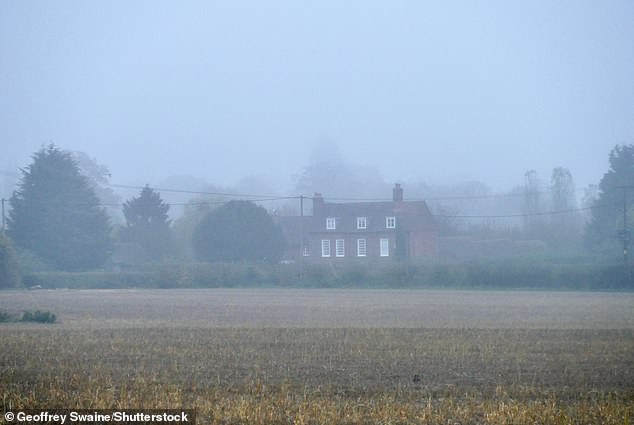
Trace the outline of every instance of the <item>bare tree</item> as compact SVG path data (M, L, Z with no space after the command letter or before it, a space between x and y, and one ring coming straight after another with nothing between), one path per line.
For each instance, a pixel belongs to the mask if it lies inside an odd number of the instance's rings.
M574 181L569 170L562 167L553 168L551 179L550 193L551 209L553 213L550 217L550 222L551 228L549 232L549 238L551 242L558 245L567 244L576 244L579 238L580 224L580 219L579 214L576 210L577 205L576 201Z
M524 196L524 204L523 213L525 214L524 221L524 231L526 236L530 238L540 238L542 235L543 225L543 221L539 214L542 210L541 183L538 178L536 170L530 170L525 173Z

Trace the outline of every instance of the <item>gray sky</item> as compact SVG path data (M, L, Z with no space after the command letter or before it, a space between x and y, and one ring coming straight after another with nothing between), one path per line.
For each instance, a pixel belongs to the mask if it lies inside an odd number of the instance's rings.
M607 155L615 144L634 143L634 1L380 1L285 2L275 1L99 1L0 1L0 170L28 165L31 153L52 142L65 149L84 151L111 169L113 184L155 183L173 174L189 174L225 186L251 175L269 175L285 191L290 189L289 178L307 163L316 145L324 141L336 146L352 164L376 166L387 181L416 180L442 184L475 178L501 191L521 183L525 170L534 169L547 181L554 166L569 167L579 188L598 182L608 166Z

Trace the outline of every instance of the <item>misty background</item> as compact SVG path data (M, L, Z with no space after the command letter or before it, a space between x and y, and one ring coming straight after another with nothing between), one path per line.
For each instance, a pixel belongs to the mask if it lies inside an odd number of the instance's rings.
M193 191L223 191L269 195L311 195L314 190L333 197L386 199L393 181L404 182L405 197L485 196L442 205L452 214L514 214L519 209L500 203L487 207L486 196L516 194L526 183L526 173L532 169L546 192L554 167L566 167L573 177L577 205L581 205L608 167L607 155L615 145L634 142L634 3L629 1L595 2L562 1L478 2L322 2L315 4L288 2L46 2L23 1L0 3L0 169L2 197L9 198L32 154L49 143L83 154L100 166L103 186L111 185L113 205L135 196L143 185ZM161 191L162 198L174 204L186 203L196 195ZM169 215L177 217L184 208L175 204Z

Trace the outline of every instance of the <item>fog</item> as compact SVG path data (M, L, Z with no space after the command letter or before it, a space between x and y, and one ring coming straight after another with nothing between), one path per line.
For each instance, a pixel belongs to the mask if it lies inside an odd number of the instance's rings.
M152 185L195 190L247 186L259 191L295 194L301 187L301 173L319 158L341 159L360 175L388 185L401 181L450 186L466 181L478 181L500 193L522 184L525 171L534 169L546 181L555 166L570 169L578 190L598 182L608 167L608 153L617 144L634 143L634 4L630 1L592 2L565 1L473 2L254 2L74 2L0 2L0 166L3 196L9 197L20 167L28 165L31 154L50 142L67 150L84 152L110 169L110 183L122 185Z

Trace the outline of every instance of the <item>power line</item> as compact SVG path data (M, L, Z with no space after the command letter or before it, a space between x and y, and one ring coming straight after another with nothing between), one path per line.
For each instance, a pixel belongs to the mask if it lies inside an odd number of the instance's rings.
M436 201L459 200L493 199L498 198L504 198L523 197L524 193L510 193L506 194L475 195L454 196L436 197L428 197L408 199L408 201ZM346 197L348 198L340 197L324 197L323 200L338 201L375 202L388 202L393 200L390 198L358 198ZM313 199L312 197L308 197L306 198ZM546 192L539 192L545 194Z
M233 197L248 198L266 198L263 200L288 199L299 199L299 196L278 196L272 195L250 194L219 192L197 191L178 189L165 188L149 187L156 191L163 192L178 193L191 194L213 196ZM118 188L141 190L145 188L144 186L139 186L116 184L110 184L109 182L108 186Z
M409 198L408 201L423 201L427 202L432 201L447 201L468 200L489 199L512 198L522 198L526 196L526 193L522 192L515 192L511 193L494 194L478 195L467 195L445 196L437 196L417 198ZM369 198L341 197L323 197L324 200L344 202L344 201L359 202L388 202L392 200L391 198ZM540 191L536 192L531 192L542 195L546 195L550 194L550 191ZM580 192L585 189L576 189L575 192ZM313 199L313 197L304 197L308 199Z
M466 219L487 218L495 219L500 218L518 218L536 216L543 216L552 215L567 214L584 211L596 209L614 207L611 205L604 204L602 205L596 205L588 207L570 209L553 211L545 211L529 213L524 213L500 215L452 215L432 214L432 216L442 218L462 218Z
M195 191L182 189L162 188L149 186L154 190L162 192L178 193L232 197L259 198L292 199L298 199L302 196L305 199L315 199L313 197L302 195L290 195L281 196L266 194L250 194L223 192ZM433 197L426 197L410 199L410 201L436 201L459 200L493 199L504 198L515 198L524 197L525 193L519 192L515 193L476 195L443 196ZM323 197L324 200L341 202L345 201L356 202L389 202L392 198L352 197ZM107 183L110 187L127 189L142 190L145 186L139 186L119 184L113 184ZM548 194L548 191L540 191L539 194ZM575 191L580 191L584 189L578 189Z
M595 205L587 207L553 211L538 211L530 213L503 214L481 215L440 214L432 214L432 216L440 218L473 219L489 219L518 218L534 216L542 216L566 214L602 208L615 207L612 205L605 204L601 205ZM164 205L173 206L191 206L214 205L220 205L229 202L228 200L205 200L201 201L179 202L163 202ZM314 199L313 197L309 197L301 196L275 196L267 198L261 198L248 200L252 202L265 202L295 199ZM112 203L108 204L104 203L91 204L83 203L71 203L65 202L66 205L72 205L76 207L87 207L85 206L108 208L123 208L124 203ZM210 194L211 192L180 191L172 190L176 192L203 194ZM217 195L232 196L236 196L240 197L244 195L222 193L214 193ZM151 206L155 204L136 204L140 206ZM245 195L253 197L265 195ZM52 202L45 202L49 204Z
M180 189L151 187L154 190L160 192L178 193L211 196L242 198L249 198L255 202L265 202L296 199L316 199L313 197L298 195L287 195L283 196L258 194L251 194L224 192L198 191ZM516 218L534 216L541 216L563 214L578 212L600 208L606 208L610 205L597 205L588 207L563 210L527 213L507 214L477 215L458 215L432 214L435 218L487 219ZM424 201L426 202L433 201L468 200L522 197L525 193L510 193L502 194L459 196L431 197L420 199L412 199L408 202ZM390 202L392 199L380 198L327 197L323 199L333 201L364 202ZM223 204L227 202L226 200L210 200L195 202L163 202L163 204L171 206L189 206ZM106 204L74 204L78 206L94 206L106 208L122 208L124 203ZM109 187L126 189L141 190L146 186L140 186L108 183Z
M208 201L184 202L162 202L163 205L174 206L188 206L224 204L230 201L228 200L210 200ZM62 204L77 207L91 207L114 208L122 208L125 203L84 203L62 202ZM250 202L266 202L290 199L299 199L299 197L291 196L293 197L282 197L264 198L252 200L247 200ZM48 201L44 202L38 201L34 201L35 203L51 205L53 202ZM153 206L157 204L134 204L141 207L145 206Z
M191 206L214 205L220 205L229 202L228 200L211 200L207 201L185 202L162 202L163 205L174 206ZM284 197L264 198L252 200L249 200L249 202L266 202L282 200L291 199L299 199L299 197L291 196L293 197ZM112 208L118 208L123 207L124 203L117 204L98 204L97 206L101 207ZM152 206L156 204L134 204L137 206Z

